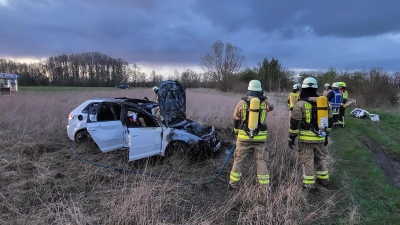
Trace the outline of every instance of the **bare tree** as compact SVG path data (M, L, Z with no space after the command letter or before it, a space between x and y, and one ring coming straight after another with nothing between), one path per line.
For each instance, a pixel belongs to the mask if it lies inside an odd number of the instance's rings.
M400 89L400 72L395 72L395 74L394 72L392 76L393 78L393 83L394 83L396 88L399 89Z
M210 50L206 55L202 57L201 66L203 70L207 73L211 74L214 84L221 90L225 92L229 90L230 84L229 80L234 73L239 71L246 57L240 54L241 49L229 43L225 45L222 41L218 40L212 46Z

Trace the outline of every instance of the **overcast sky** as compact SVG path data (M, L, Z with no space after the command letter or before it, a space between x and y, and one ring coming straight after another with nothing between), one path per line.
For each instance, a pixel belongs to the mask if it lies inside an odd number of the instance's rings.
M324 70L333 67L339 70L352 70L364 68L382 67L387 71L400 71L400 0L233 0L0 0L0 58L21 59L40 59L63 54L90 52L98 52L136 64L146 72L154 70L159 74L171 73L176 69L180 72L188 68L198 68L202 57L209 51L212 44L217 40L235 45L242 49L246 60L245 65L252 67L265 58L277 58L284 67L295 70L311 69Z

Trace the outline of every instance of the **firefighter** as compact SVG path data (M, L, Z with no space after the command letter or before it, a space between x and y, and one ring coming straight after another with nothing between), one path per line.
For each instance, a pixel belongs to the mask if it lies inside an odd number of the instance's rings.
M298 155L298 162L302 165L303 173L303 186L304 188L316 190L315 180L322 185L325 186L329 184L329 174L326 165L324 154L322 150L328 143L328 138L330 130L333 124L332 113L329 107L328 101L326 97L317 95L317 91L318 87L316 79L312 77L306 77L303 82L299 100L295 103L290 120L289 136L288 141L288 146L293 149L296 137L299 136Z
M345 117L344 119L345 113L346 105L348 97L348 93L346 89L346 83L344 82L339 82L339 89L342 94L342 101L340 107L338 121L338 126L342 128L346 127L345 126Z
M160 111L160 107L158 106L156 107L155 107L153 111L153 115L155 116L161 120L163 120L163 118ZM156 97L154 99L155 102L158 103L158 90L159 90L158 86L154 86L152 89L155 93Z
M156 96L154 100L156 101L154 102L158 102L158 90L159 90L158 86L154 86L152 89L155 93Z
M325 89L323 93L323 96L327 96L328 94L332 89L330 84L328 83L327 83L323 86L325 86Z
M234 161L232 169L230 173L230 179L229 186L232 190L237 188L242 175L242 171L245 158L251 152L253 152L257 168L257 177L260 185L266 185L268 191L269 189L270 178L267 166L268 166L268 153L266 149L267 130L266 121L267 112L272 111L274 107L268 102L263 94L260 81L256 80L250 80L248 87L247 97L242 98L237 105L234 110L233 116L234 120L234 131L237 139L236 142L236 148L234 154Z
M339 84L340 83L336 82L332 84L332 91L328 93L327 98L330 103L331 108L333 117L333 127L337 127L338 125L339 114L340 110L340 106L342 102L342 94L339 89Z
M290 112L291 111L292 111L294 103L299 99L299 91L300 85L298 84L294 84L293 87L292 93L291 91L288 97L287 102Z

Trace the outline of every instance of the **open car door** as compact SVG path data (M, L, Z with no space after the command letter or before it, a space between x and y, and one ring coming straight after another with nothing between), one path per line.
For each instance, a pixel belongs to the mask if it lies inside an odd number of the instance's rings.
M141 128L128 128L129 132L128 141L130 146L129 157L129 161L140 159L160 154L162 149L162 127L143 127Z
M130 151L129 152L129 161L131 161L148 157L161 154L162 146L162 142L163 128L154 116L149 113L146 109L131 106L127 103L124 108L125 119L126 123L127 135L128 143Z
M121 110L121 106L119 104L107 103L102 103L99 108L97 105L96 109L89 108L88 112L89 114L87 124L87 129L92 138L102 152L108 152L114 150L119 149L123 147L123 140L124 136L122 123L120 119Z

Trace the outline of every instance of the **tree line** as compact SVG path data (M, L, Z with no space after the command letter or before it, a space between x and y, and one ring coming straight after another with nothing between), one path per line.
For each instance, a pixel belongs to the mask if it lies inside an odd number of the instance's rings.
M114 58L98 52L89 52L76 54L52 56L45 60L35 63L22 63L6 59L0 59L0 72L7 72L19 74L19 85L30 85L91 86L115 86L121 83L127 83L133 87L148 87L158 85L162 80L171 79L178 80L185 86L189 88L201 87L208 88L215 88L225 92L229 91L242 92L246 90L248 82L253 79L260 80L266 92L277 92L290 91L293 85L308 76L316 77L321 88L326 83L331 83L338 80L347 82L349 92L355 92L365 104L376 105L383 101L372 99L369 93L375 93L378 87L383 96L388 96L390 102L397 103L398 91L400 84L400 72L389 73L380 68L364 69L360 71L338 71L330 67L327 72L317 71L303 71L298 74L295 72L283 67L280 61L274 58L265 58L260 61L252 68L243 66L245 59L241 49L237 46L217 40L199 61L204 73L199 73L189 69L182 72L175 70L174 74L165 75L157 74L154 70L149 74L144 73L136 64L131 64L120 58Z

